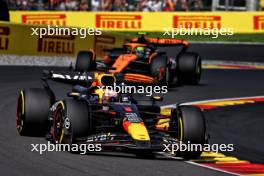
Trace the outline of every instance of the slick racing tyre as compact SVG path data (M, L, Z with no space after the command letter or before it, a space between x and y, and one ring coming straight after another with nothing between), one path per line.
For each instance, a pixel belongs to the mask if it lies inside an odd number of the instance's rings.
M179 141L183 144L192 144L199 145L198 149L194 148L193 150L189 151L188 150L176 152L176 155L182 157L186 159L194 159L200 156L202 152L202 146L204 146L205 142L206 134L206 130L205 119L200 109L196 107L192 106L179 106L178 121L178 137Z
M96 63L94 59L93 61L93 57L94 57L92 52L90 51L80 51L77 56L76 64L75 67L75 71L81 72L85 72L93 70L96 68Z
M53 103L55 98L53 93L50 91L40 88L33 88L29 89L25 89L20 91L17 101L17 109L16 126L17 130L20 135L34 136L39 135L44 136L47 131L48 127L48 119L49 109Z
M75 99L66 99L57 103L55 112L53 115L52 134L52 138L55 143L62 143L71 144L75 143L77 138L86 137L91 133L91 129L92 129L91 125L91 120L89 106L87 102Z
M169 83L169 73L168 64L168 60L166 55L158 55L152 59L150 66L151 75L156 79L157 79L157 83L160 85L168 85Z
M185 52L187 53L183 53L178 56L177 71L178 76L180 85L181 84L190 84L195 85L199 84L200 81L202 68L201 67L201 58L198 53L193 53Z

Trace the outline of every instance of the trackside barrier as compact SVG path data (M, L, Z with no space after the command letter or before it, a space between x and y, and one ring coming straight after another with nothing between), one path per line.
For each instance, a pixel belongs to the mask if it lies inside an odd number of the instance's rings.
M179 26L197 28L233 28L235 33L264 33L264 12L187 12L155 12L151 13L147 12L85 12L66 12L40 11L36 12L20 11L11 11L10 15L12 22L27 24L45 24L67 26L85 27L94 28L100 28L104 30L125 31L137 31L141 30L146 31L164 31L164 28L179 28Z
M103 55L103 49L115 47L120 47L130 38L126 36L114 33L106 32L102 32L102 35L88 35L84 38L79 38L82 36L76 35L63 35L59 36L54 35L44 36L41 38L36 35L32 35L32 27L37 28L48 28L44 25L29 25L1 22L0 23L0 54L8 54L25 55L48 56L74 56L81 50L88 50L92 48L95 49L96 53L99 57Z

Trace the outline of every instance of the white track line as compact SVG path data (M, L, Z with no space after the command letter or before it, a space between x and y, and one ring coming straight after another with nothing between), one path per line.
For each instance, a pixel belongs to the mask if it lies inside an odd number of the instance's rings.
M231 174L232 175L241 176L241 174L239 174L227 171L216 168L209 166L204 165L202 164L196 163L192 161L185 161L186 163L197 166L209 169L224 173Z
M220 172L229 174L239 176L241 176L241 174L239 174L223 170L209 166L208 166L201 164L191 161L183 161L183 162L193 165L201 167L212 170ZM159 152L157 153L165 157L177 160L183 160L183 158L177 157L172 156L167 154L163 152Z

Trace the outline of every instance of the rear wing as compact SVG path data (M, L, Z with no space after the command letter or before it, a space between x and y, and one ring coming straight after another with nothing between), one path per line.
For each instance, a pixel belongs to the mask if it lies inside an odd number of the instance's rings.
M99 72L82 72L84 73L76 72L57 72L46 70L44 70L42 80L46 82L48 80L56 81L57 82L75 85L90 86L93 84L94 85L112 85L116 82L116 78L113 74L109 73Z
M95 75L90 73L91 74L81 74L77 72L56 72L48 70L44 70L42 80L44 81L51 80L57 82L69 84L76 85L80 85L87 86L91 84L95 81L97 81L97 79L95 79Z
M152 44L156 46L174 46L183 45L184 47L188 47L190 43L185 40L174 39L162 38L150 38L144 37L145 42L149 44ZM141 38L135 38L130 41L134 42L138 42L140 43Z

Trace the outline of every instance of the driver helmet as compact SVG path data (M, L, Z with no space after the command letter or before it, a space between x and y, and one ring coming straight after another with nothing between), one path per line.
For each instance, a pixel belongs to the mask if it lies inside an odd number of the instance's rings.
M113 99L117 99L118 94L116 94L118 93L110 89L105 89L102 97L102 102L105 103L109 103L109 100L112 100L113 102Z
M137 46L135 49L135 53L141 57L144 55L145 50L145 46Z
M129 95L123 94L121 95L120 96L120 102L123 103L131 103L131 97Z

